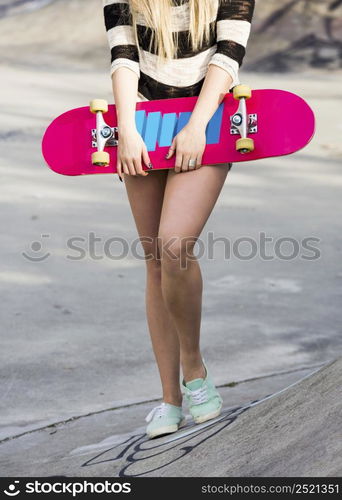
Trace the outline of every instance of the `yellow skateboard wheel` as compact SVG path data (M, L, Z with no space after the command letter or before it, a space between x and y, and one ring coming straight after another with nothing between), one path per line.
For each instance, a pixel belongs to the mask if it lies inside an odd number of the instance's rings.
M242 98L248 99L251 97L252 93L251 89L249 86L240 84L242 85L238 85L233 88L233 94L234 98L238 100Z
M93 165L104 166L108 166L110 162L110 157L109 153L105 152L101 151L103 152L94 152L92 155L92 163Z
M90 102L90 110L92 113L96 113L100 111L105 114L108 110L108 104L106 100L100 99L95 99L91 101Z
M240 152L241 153L245 153L252 152L254 149L254 140L250 138L241 138L236 141L236 150Z

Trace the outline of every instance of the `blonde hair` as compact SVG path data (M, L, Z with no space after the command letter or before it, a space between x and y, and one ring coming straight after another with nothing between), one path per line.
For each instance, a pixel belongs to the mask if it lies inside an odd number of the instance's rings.
M154 47L153 51L158 55L158 64L169 59L175 58L178 46L178 34L176 30L172 35L171 8L173 4L172 0L129 0L130 9L131 13L136 41L138 42L137 29L137 19L138 15L142 15L146 25L152 29L155 34L150 41L150 51L152 47L152 42L154 42ZM189 30L189 40L193 49L196 50L202 45L204 41L209 41L210 37L210 23L215 20L215 16L217 12L218 2L223 0L189 0L190 21Z

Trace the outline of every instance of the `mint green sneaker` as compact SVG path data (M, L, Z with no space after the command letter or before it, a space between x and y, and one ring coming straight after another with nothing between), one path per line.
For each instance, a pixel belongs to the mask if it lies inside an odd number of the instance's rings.
M182 424L185 423L185 417L182 411L182 406L179 407L168 403L162 402L161 405L157 406L151 410L145 419L149 423L146 429L146 433L150 439L160 435L172 433L177 431Z
M184 377L181 384L182 391L188 403L190 413L196 423L201 423L214 418L220 415L223 401L214 384L208 372L207 367L203 359L202 359L206 372L205 378L198 378L185 383Z

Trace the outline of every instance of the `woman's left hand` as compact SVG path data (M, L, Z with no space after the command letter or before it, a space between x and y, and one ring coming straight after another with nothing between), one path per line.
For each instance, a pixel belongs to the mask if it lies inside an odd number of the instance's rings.
M198 169L201 167L202 157L206 144L206 137L205 128L202 126L196 126L188 124L183 127L183 128L174 138L173 140L166 158L169 159L176 153L176 160L174 169L176 173ZM194 165L189 166L189 160L194 160Z

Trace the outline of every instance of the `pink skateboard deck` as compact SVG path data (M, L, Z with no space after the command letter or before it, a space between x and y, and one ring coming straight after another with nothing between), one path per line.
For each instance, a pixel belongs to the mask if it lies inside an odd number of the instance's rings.
M203 165L231 162L233 163L291 154L305 147L313 137L315 128L315 119L313 111L301 97L287 91L270 89L268 90L253 90L251 98L236 100L231 93L226 94L207 126L206 133L207 144L202 159ZM117 146L119 138L116 115L115 105L110 105L107 112L91 112L89 106L77 108L62 114L49 125L42 140L42 151L45 161L52 170L60 174L73 176L93 174L116 173ZM175 164L175 154L169 161L165 157L173 138L187 124L198 97L190 97L137 102L135 118L137 129L145 142L154 170L172 168ZM254 150L241 152L236 149L236 141L242 137L253 139ZM98 150L109 153L109 165L93 164L92 154ZM144 170L151 170L143 164Z

